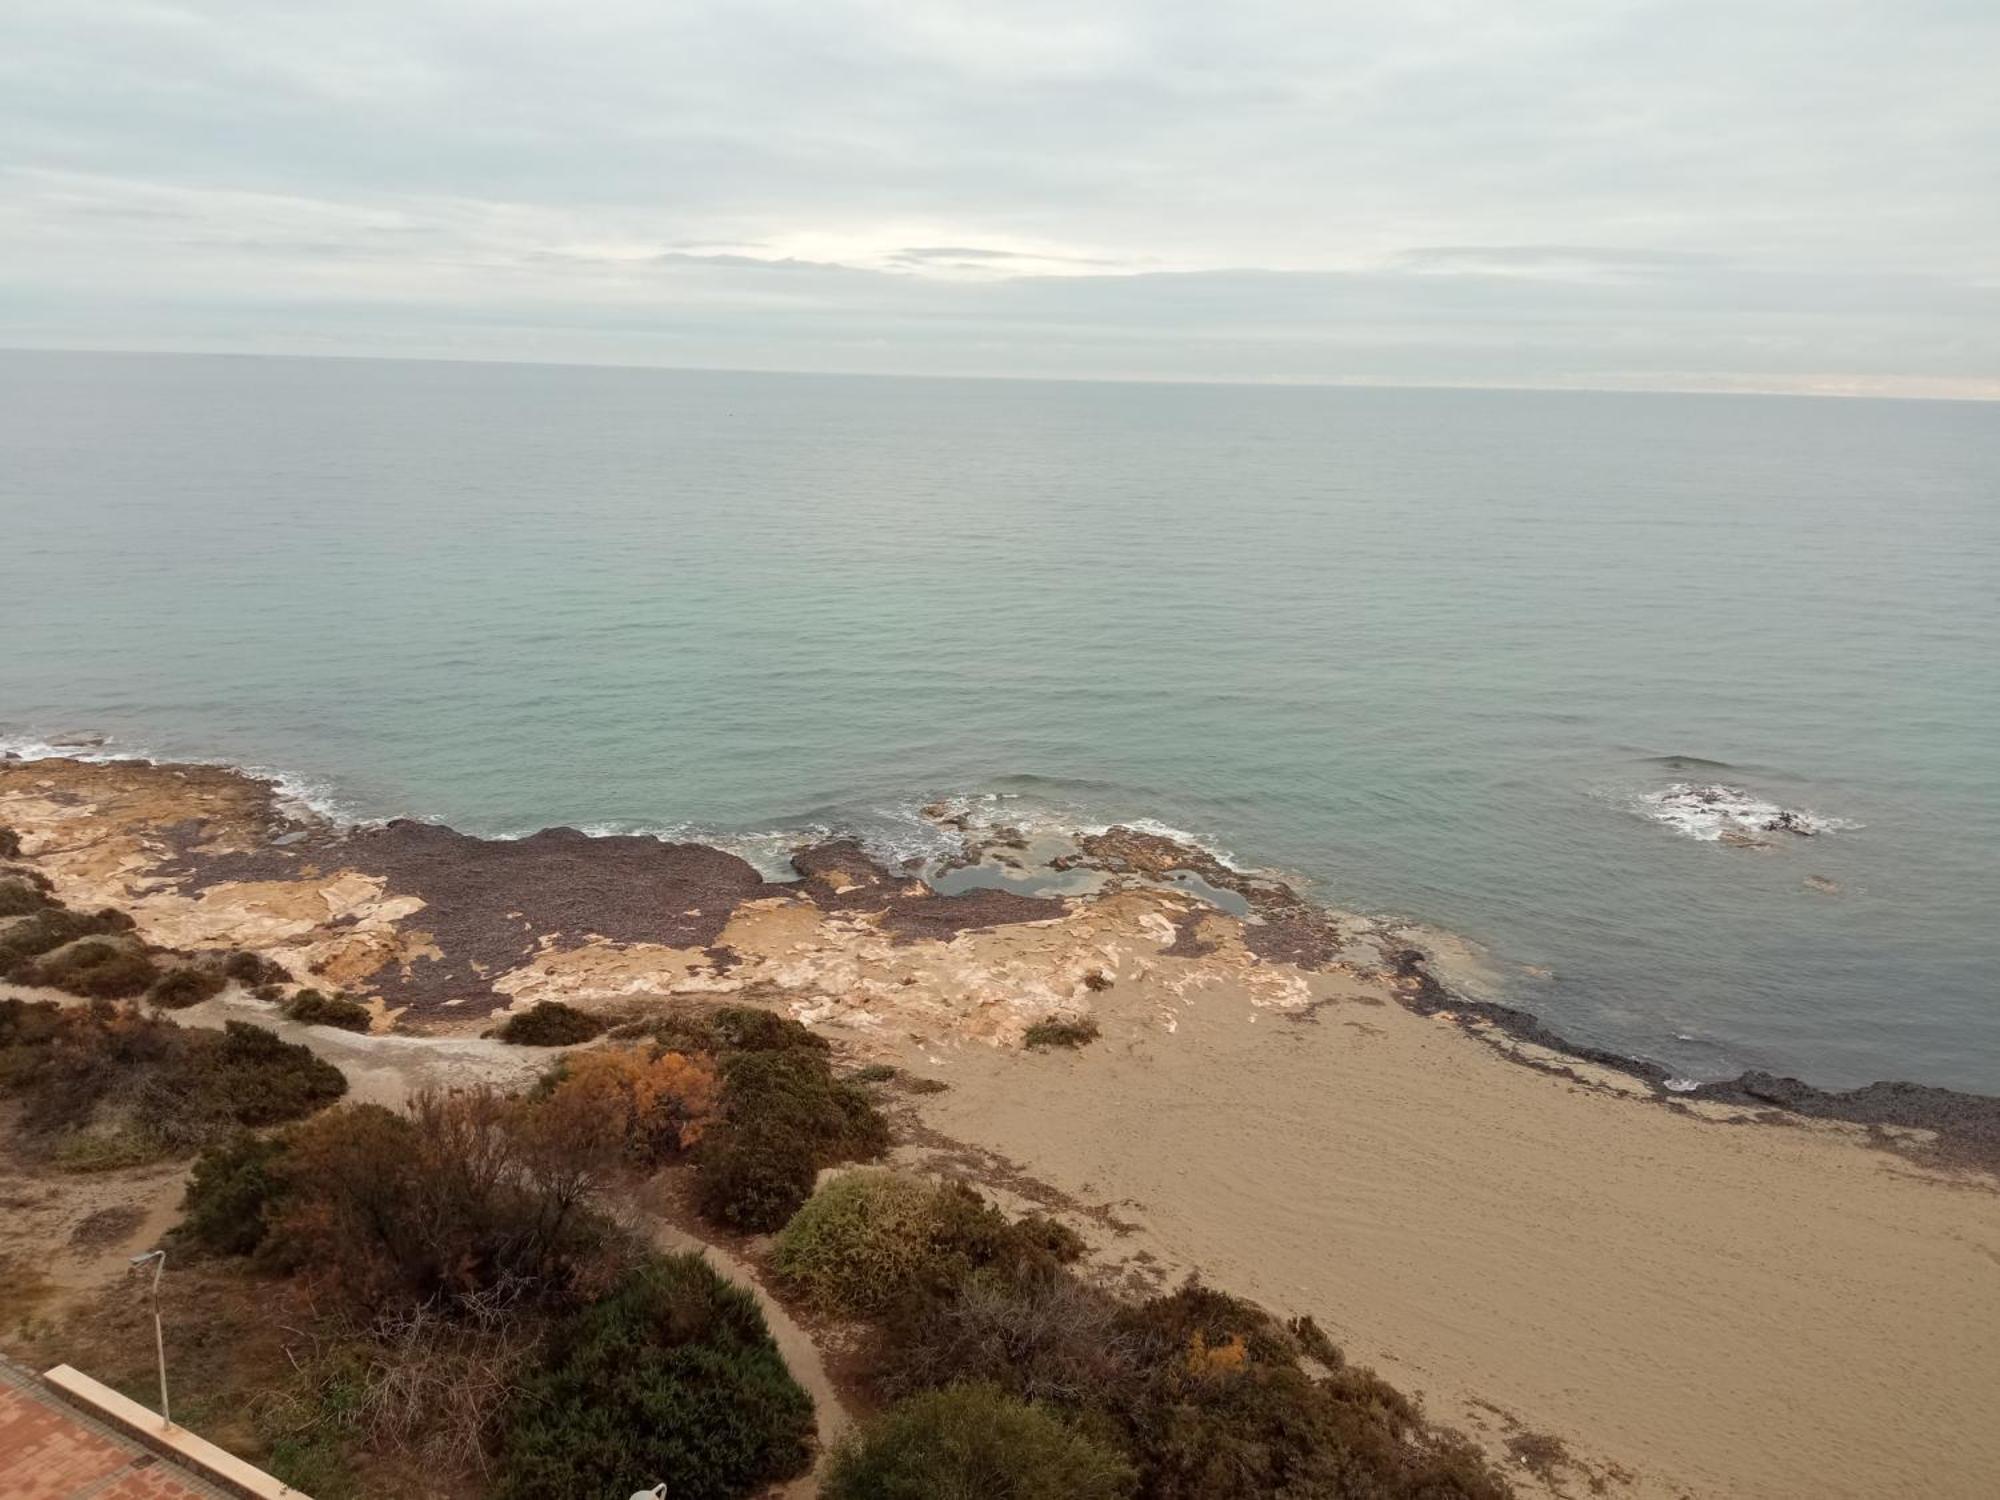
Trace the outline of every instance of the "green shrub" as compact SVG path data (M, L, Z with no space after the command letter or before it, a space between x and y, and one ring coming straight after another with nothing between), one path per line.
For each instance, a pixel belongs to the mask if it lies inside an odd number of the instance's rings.
M581 1497L622 1495L663 1482L674 1500L729 1500L804 1471L809 1462L813 1403L787 1371L751 1294L726 1284L698 1255L649 1258L608 1295L569 1318L551 1334L538 1370L528 1377L505 1424L497 1494L501 1500L577 1500Z
M1099 1038L1101 1033L1096 1022L1090 1019L1053 1018L1038 1022L1029 1027L1024 1036L1025 1046L1036 1049L1052 1047L1079 1048Z
M1015 1272L1075 1258L1082 1245L1072 1231L1039 1216L1013 1222L968 1187L955 1181L936 1183L888 1170L846 1172L818 1190L787 1224L774 1246L774 1265L788 1284L818 1308L854 1315L871 1315L952 1293L962 1277L990 1267Z
M91 937L47 953L32 963L31 974L21 982L55 988L87 998L119 999L145 993L159 977L159 970L142 948L129 939Z
M340 1096L346 1085L341 1073L300 1046L284 1043L264 1029L232 1021L221 1032L182 1028L161 1017L105 1001L71 1007L0 1001L0 1091L20 1099L23 1137L50 1150L57 1141L68 1154L103 1157L106 1140L145 1138L166 1154L195 1150L242 1127L277 1123L301 1117Z
M159 1065L135 1072L118 1091L135 1124L159 1139L168 1154L191 1152L246 1127L261 1127L300 1119L339 1099L347 1091L341 1071L303 1046L282 1041L267 1029L231 1020L221 1032L177 1028Z
M684 1052L779 1051L827 1052L830 1044L802 1024L776 1012L749 1006L686 1006L660 1016L623 1023L609 1033L619 1039L649 1037L668 1049Z
M861 1087L835 1080L822 1051L793 1046L785 1050L737 1051L723 1056L722 1121L708 1129L697 1149L699 1205L707 1216L742 1229L767 1232L781 1227L810 1195L819 1169L840 1161L875 1158L888 1146L888 1127Z
M33 914L47 909L53 904L43 886L23 872L8 872L0 876L0 918Z
M604 1020L558 1001L543 1001L505 1021L495 1033L502 1042L518 1045L545 1046L567 1046L591 1041L608 1029Z
M836 1453L823 1492L827 1500L1122 1500L1135 1492L1135 1474L1129 1463L1112 1448L1083 1434L1047 1410L1016 1399L989 1385L963 1385L911 1397L874 1421Z
M52 906L38 911L0 931L0 975L11 978L30 960L84 938L108 936L131 930L132 922L124 914L108 909L90 915ZM35 982L30 979L15 978L15 982Z
M282 1194L282 1175L275 1168L285 1152L283 1141L244 1132L206 1149L195 1162L184 1199L183 1231L205 1248L225 1255L246 1255L255 1251L266 1239L268 1214Z
M19 834L10 827L0 824L0 858L16 858L20 856L22 847Z
M168 970L153 986L146 997L153 1005L166 1009L182 1009L213 997L225 988L226 981L222 974L213 969L199 966L183 966Z
M916 1177L883 1170L844 1172L814 1193L785 1226L773 1248L773 1264L789 1287L819 1309L855 1315L879 1314L915 1288L933 1283L944 1273L945 1249L936 1243L935 1187Z
M226 977L251 989L267 985L291 983L291 975L285 967L256 953L239 949L229 954L222 965Z
M860 1084L873 1084L886 1083L895 1079L898 1075L898 1069L892 1065L878 1063L863 1066L850 1075L849 1081Z
M283 1008L283 1014L289 1019L302 1024L327 1026L357 1032L367 1032L371 1026L371 1015L367 1008L344 994L327 995L317 989L307 988L299 991Z

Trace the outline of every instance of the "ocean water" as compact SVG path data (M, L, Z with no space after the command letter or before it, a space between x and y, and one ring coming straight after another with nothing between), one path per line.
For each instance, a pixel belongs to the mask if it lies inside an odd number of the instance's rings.
M1649 1057L1692 1079L1766 1066L1837 1086L1894 1076L1991 1091L2000 1088L2000 405L1769 398L939 381L426 363L0 353L0 736L110 735L113 748L277 768L355 816L425 815L488 834L558 823L728 838L769 858L796 830L848 829L910 853L935 843L914 810L935 796L972 796L1006 819L1158 820L1249 863L1292 871L1329 902L1429 921L1483 945L1495 986L1572 1036ZM1760 850L1724 843L1716 808L1672 789L1716 786L1821 820Z

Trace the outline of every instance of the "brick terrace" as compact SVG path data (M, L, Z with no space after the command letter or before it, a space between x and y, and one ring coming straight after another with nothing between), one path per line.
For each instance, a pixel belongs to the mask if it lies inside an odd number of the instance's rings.
M7 1500L228 1500L225 1492L56 1398L33 1374L0 1359L0 1495Z

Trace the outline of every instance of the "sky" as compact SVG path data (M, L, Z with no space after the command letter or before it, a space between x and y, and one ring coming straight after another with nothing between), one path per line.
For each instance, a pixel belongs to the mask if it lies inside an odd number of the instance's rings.
M541 0L0 0L0 346L399 356L948 375L1783 391L2000 397L2000 0L1122 0Z

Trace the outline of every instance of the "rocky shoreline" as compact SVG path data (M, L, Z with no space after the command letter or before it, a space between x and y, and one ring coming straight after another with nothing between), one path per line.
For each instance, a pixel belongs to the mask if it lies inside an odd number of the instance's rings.
M961 837L953 859L894 868L851 839L796 849L797 881L774 881L724 849L562 830L493 841L414 821L346 828L291 806L271 783L223 767L50 759L0 762L0 944L33 922L35 952L0 995L73 1001L104 975L59 960L93 944L142 959L114 977L195 1029L248 1020L335 1063L356 1099L398 1107L414 1088L534 1078L558 1053L487 1036L551 1000L589 1015L588 1035L721 1003L784 1012L830 1043L841 1068L894 1101L896 1166L974 1181L1005 1203L1059 1213L1092 1242L1092 1275L1150 1297L1192 1274L1283 1316L1317 1318L1350 1352L1507 1465L1520 1445L1564 1456L1543 1474L1509 1471L1520 1493L1559 1496L1886 1492L1923 1478L1935 1493L1974 1493L2000 1470L2000 1437L1981 1431L1976 1402L1996 1379L1990 1258L2000 1244L2000 1100L1915 1085L1883 1083L1837 1095L1759 1073L1683 1091L1645 1061L1570 1043L1526 1012L1465 992L1450 937L1316 904L1291 883L1142 827L1078 833L985 825L947 806L930 813Z
M129 910L143 940L170 952L251 951L280 966L301 984L341 988L368 1003L378 1029L424 1034L463 1031L540 998L609 1006L653 995L751 993L813 1020L843 1020L860 1035L957 1036L1013 1045L1036 1021L1090 1011L1094 986L1127 965L1174 968L1183 990L1217 977L1244 981L1278 1013L1310 1020L1330 979L1374 988L1411 1010L1505 1042L1504 1056L1544 1071L1612 1070L1670 1109L1698 1102L1869 1127L1895 1148L2000 1173L2000 1099L1902 1081L1837 1092L1762 1071L1675 1091L1657 1063L1569 1040L1523 1009L1454 992L1406 927L1317 906L1277 875L1239 870L1195 844L1125 826L1053 839L973 822L944 803L924 811L963 840L941 872L988 867L1015 877L1089 875L1088 893L1063 895L992 886L943 895L914 868L891 869L851 838L794 849L795 882L770 881L740 856L706 845L553 828L519 839L486 839L410 819L347 828L285 803L274 783L228 767L53 758L0 761L0 827L14 831L20 861L72 906ZM1026 975L1017 940L1035 934L1051 971Z

